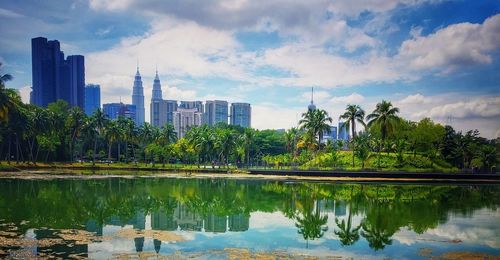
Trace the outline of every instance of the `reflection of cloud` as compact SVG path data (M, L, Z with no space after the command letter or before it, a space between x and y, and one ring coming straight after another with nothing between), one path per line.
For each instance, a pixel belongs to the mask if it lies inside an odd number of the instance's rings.
M271 213L261 212L257 211L250 214L250 229L262 229L259 231L263 232L266 229L271 229L279 227L287 227L294 226L294 221L286 217L280 212L275 212ZM268 230L271 231L273 230Z
M450 217L448 222L440 225L436 228L427 230L424 234L417 234L410 230L403 228L393 236L393 239L397 240L401 243L407 245L411 245L420 241L424 242L429 241L446 242L450 242L454 240L460 240L464 243L477 244L483 244L496 249L500 248L500 229L498 220L500 216L500 209L493 211L484 209L475 212L473 218L467 218L455 216Z

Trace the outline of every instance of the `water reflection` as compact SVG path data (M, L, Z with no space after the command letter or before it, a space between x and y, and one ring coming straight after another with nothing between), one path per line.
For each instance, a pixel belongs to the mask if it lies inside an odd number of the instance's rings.
M111 245L120 249L111 253L149 252L168 254L178 251L191 252L204 252L208 250L244 247L267 252L279 250L296 251L309 254L341 254L351 253L371 255L382 251L384 256L392 256L407 247L407 255L416 256L419 249L410 247L416 243L422 248L431 248L439 253L456 249L478 251L495 254L499 253L498 237L500 193L498 186L379 185L235 180L221 179L161 179L145 178L133 179L111 178L102 180L34 180L0 179L0 257L29 252L37 256L51 255L65 258L73 256L97 256L99 246ZM465 228L480 229L487 225L491 231L474 240L466 233L437 237L436 232L449 223L451 217L453 224ZM76 234L71 237L61 235L66 230L84 230L89 232L82 241ZM128 228L142 231L123 236ZM392 247L398 250L386 250Z

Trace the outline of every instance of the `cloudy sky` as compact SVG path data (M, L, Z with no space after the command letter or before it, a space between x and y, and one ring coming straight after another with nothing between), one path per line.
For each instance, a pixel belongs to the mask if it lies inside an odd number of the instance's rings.
M102 102L130 102L134 75L138 59L145 89L146 115L148 120L153 76L157 65L162 83L164 99L192 100L222 99L252 103L252 126L257 129L293 127L310 102L310 88L315 87L315 103L331 114L335 122L349 103L359 104L368 112L372 111L376 103L385 98L400 108L402 115L413 120L429 117L438 122L450 124L461 130L478 128L485 137L499 137L500 130L500 2L488 0L467 1L423 0L319 0L297 1L273 0L260 1L244 0L169 1L153 0L47 0L1 1L0 6L0 61L5 64L4 71L16 77L8 86L19 88L24 100L28 99L31 83L31 59L30 38L41 36L59 40L66 55L83 54L86 58L86 82L101 84Z

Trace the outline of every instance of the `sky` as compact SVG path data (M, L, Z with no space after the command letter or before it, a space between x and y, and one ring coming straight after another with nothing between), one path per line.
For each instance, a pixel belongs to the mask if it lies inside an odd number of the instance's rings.
M485 138L500 137L500 1L482 0L473 1L419 0L319 0L297 1L273 0L260 1L244 0L167 1L159 0L25 0L27 1L0 1L0 61L4 64L2 73L12 74L15 78L6 85L19 89L24 102L28 102L31 83L31 38L42 36L59 40L66 55L85 55L86 82L101 85L101 103L120 102L130 103L137 61L143 78L147 122L149 118L149 105L156 66L160 76L164 99L185 100L207 100L220 99L232 102L247 102L252 104L252 127L260 129L274 129L294 127L311 100L311 87L314 87L314 104L327 111L336 123L348 104L358 104L369 114L381 100L388 100L401 109L401 116L414 121L427 117L460 130L478 129Z

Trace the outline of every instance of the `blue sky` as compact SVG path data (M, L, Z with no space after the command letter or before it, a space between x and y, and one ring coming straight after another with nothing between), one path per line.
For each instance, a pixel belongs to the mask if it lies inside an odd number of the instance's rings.
M3 73L10 73L16 78L8 85L18 89L26 101L31 85L31 59L30 38L41 36L59 40L66 55L83 54L86 58L86 82L101 84L103 102L130 101L137 58L144 83L146 102L146 119L149 118L149 103L156 64L160 74L164 99L195 100L222 99L252 103L252 125L257 128L286 128L294 126L310 100L310 88L315 87L315 104L331 114L335 121L349 103L359 104L369 113L381 99L390 100L401 109L401 115L416 121L426 116L442 123L449 123L461 130L478 128L485 137L499 137L500 131L500 1L383 0L329 1L325 0L295 1L274 0L262 1L239 0L229 1L92 0L2 1L0 5L0 61L5 64Z

